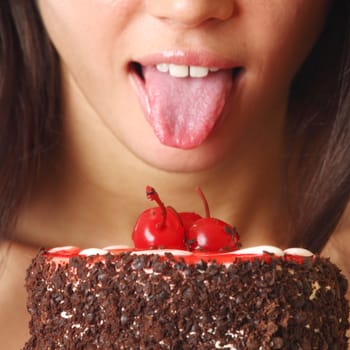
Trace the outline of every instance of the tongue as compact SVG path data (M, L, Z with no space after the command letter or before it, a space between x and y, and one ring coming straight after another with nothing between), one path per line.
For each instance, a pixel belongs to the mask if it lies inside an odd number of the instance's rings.
M197 147L207 139L214 127L220 116L228 95L232 86L232 74L231 70L223 70L213 73L204 78L175 78L166 73L159 72L155 67L148 66L143 69L145 81L145 87L148 100L149 113L147 113L147 118L160 142L166 145L179 148L186 149Z

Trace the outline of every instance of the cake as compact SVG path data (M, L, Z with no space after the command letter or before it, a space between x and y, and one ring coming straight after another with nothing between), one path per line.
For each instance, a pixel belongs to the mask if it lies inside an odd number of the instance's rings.
M168 209L176 216L174 209L165 208L159 200L160 211L154 208L141 214L133 233L135 248L114 246L101 249L81 249L74 247L62 247L40 250L28 269L26 280L28 295L27 307L31 318L29 326L30 338L23 349L116 349L120 350L153 349L209 349L253 350L268 349L348 349L347 336L349 308L345 295L347 291L347 281L338 268L328 259L301 248L281 249L271 246L238 249L237 231L216 220L207 226L215 231L217 226L230 236L229 244L220 249L210 249L210 244L198 238L202 234L200 222L191 233L184 221L199 221L197 214L179 215L185 234L191 239L185 240L185 249L179 249L179 241L171 239L160 243L148 232L148 249L144 249L140 227L144 226L145 216L148 228L156 227L155 235L167 226L169 216ZM218 241L228 242L225 236Z

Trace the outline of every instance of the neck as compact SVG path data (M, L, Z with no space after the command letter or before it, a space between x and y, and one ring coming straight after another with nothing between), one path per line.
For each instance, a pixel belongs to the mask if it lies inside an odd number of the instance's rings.
M116 244L131 244L131 232L138 215L145 209L154 205L147 200L145 194L146 184L156 188L164 203L182 211L197 212L204 216L204 208L194 189L199 184L208 199L212 216L230 223L237 228L244 246L267 244L277 245L283 248L288 246L289 240L286 234L280 235L275 232L285 232L286 213L283 195L283 170L282 121L279 128L274 124L273 134L256 129L250 130L250 134L245 137L246 142L239 144L231 156L207 170L193 173L178 173L162 171L141 161L119 142L106 126L87 110L76 111L72 105L68 110L65 120L64 145L54 156L50 156L35 189L33 197L21 214L17 232L17 240L40 246L76 245L82 247L99 247Z
M242 159L228 160L204 172L189 174L168 173L151 167L133 158L132 153L122 157L116 154L94 156L94 162L88 155L75 157L74 153L62 151L61 157L56 158L55 164L49 164L46 172L37 187L36 195L24 212L19 223L18 238L29 240L33 244L41 246L77 245L81 247L99 247L116 244L133 244L130 240L132 229L138 215L145 209L155 205L146 199L145 190L146 184L155 187L165 203L181 211L195 212L204 215L202 202L194 190L195 186L200 185L208 200L212 215L236 226L241 237L242 243L245 247L262 244L270 244L287 247L289 242L285 235L279 236L275 232L283 232L281 227L285 217L282 190L282 158L278 151L267 152L266 143L263 154L253 160ZM282 149L271 145L273 151ZM118 159L118 163L113 163L109 159ZM267 159L266 154L271 154Z

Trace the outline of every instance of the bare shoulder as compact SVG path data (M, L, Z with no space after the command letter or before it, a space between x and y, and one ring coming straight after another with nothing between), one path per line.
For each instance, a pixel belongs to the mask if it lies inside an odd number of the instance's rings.
M21 349L29 338L28 333L28 324L29 318L26 309L26 293L24 285L26 270L36 252L35 249L16 244L17 243L1 242L0 247L0 329L1 348L12 350L16 350Z

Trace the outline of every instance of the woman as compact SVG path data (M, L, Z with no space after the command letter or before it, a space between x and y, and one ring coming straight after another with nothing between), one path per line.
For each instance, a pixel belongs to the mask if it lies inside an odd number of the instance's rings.
M273 244L281 247L300 246L328 255L350 276L346 262L349 227L345 210L349 199L349 67L350 4L345 0L312 2L308 0L288 1L273 0L167 1L145 0L103 1L10 0L0 3L0 83L1 137L0 216L3 257L3 274L0 286L0 330L7 349L18 349L27 338L23 279L30 260L40 246L75 245L85 247L130 243L130 233L137 216L148 204L144 198L144 186L149 184L157 188L165 201L180 210L202 212L201 204L192 188L200 184L209 200L213 215L234 224L239 230L243 246Z

